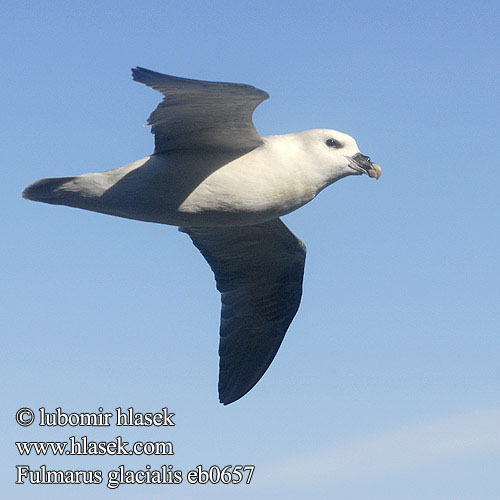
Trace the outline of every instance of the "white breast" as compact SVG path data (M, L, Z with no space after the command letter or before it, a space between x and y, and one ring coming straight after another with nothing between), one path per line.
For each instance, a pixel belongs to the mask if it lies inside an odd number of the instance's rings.
M252 214L259 218L259 214L266 214L267 219L271 213L275 217L291 212L313 199L317 192L317 188L311 183L306 174L305 166L297 156L283 155L273 144L267 143L263 146L225 165L208 176L191 194L179 208L179 212L185 213L222 212L246 217Z

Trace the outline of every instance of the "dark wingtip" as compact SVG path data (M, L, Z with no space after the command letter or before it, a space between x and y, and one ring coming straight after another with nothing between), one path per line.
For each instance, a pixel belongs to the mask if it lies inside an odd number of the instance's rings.
M227 398L219 397L219 401L222 405L226 406L236 401L242 397L240 396L241 397L233 398Z
M135 81L142 82L141 77L142 74L143 76L145 72L150 71L140 66L135 66L137 67L131 68L132 76L133 80Z
M154 84L160 79L164 77L169 77L169 75L165 75L139 66L137 66L131 69L132 75L133 80L138 82L143 83L154 88L155 88Z
M148 86L163 93L162 87L168 82L171 85L181 84L186 85L199 85L201 84L205 86L218 85L223 85L238 86L253 89L261 102L270 98L270 96L267 92L248 84L206 81L174 76L150 70L139 66L137 66L131 69L133 80Z
M255 385L260 378L249 386L248 385L243 389L236 387L230 387L226 386L225 388L219 388L219 402L225 406L233 403L237 401L247 394Z

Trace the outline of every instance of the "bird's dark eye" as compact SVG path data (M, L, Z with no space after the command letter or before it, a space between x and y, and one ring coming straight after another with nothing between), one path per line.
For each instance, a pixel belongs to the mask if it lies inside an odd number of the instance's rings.
M343 145L338 141L332 138L328 139L325 142L328 147L340 148Z

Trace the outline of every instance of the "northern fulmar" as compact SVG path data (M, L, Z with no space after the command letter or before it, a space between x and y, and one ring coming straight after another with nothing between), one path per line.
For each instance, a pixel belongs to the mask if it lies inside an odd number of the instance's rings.
M121 217L176 226L190 237L212 269L222 300L219 353L219 401L225 405L234 402L250 391L263 375L275 356L300 304L306 248L279 218L303 206L329 185L346 176L366 174L374 178L381 176L381 167L360 152L354 138L335 130L317 129L282 135L261 136L254 126L251 116L256 107L270 95L250 85L203 81L170 76L138 67L132 70L133 79L161 92L165 98L147 119L155 138L155 153L127 165L101 173L89 173L73 177L45 178L30 185L23 193L24 198L45 203L75 207Z

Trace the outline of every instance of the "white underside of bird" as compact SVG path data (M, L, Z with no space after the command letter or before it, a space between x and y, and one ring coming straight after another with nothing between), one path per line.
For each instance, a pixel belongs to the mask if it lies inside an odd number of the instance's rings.
M318 129L298 133L263 137L263 144L243 155L231 160L232 155L223 152L190 150L151 155L115 169L101 173L89 173L71 178L54 188L50 193L52 203L59 201L63 204L127 218L172 225L197 227L202 226L249 225L272 219L290 213L312 200L321 190L342 177L360 173L347 162L344 168L332 169L328 149L320 137L341 136L346 144L341 154L350 158L360 151L351 137L336 131ZM193 179L187 172L198 172L202 178L197 176Z

